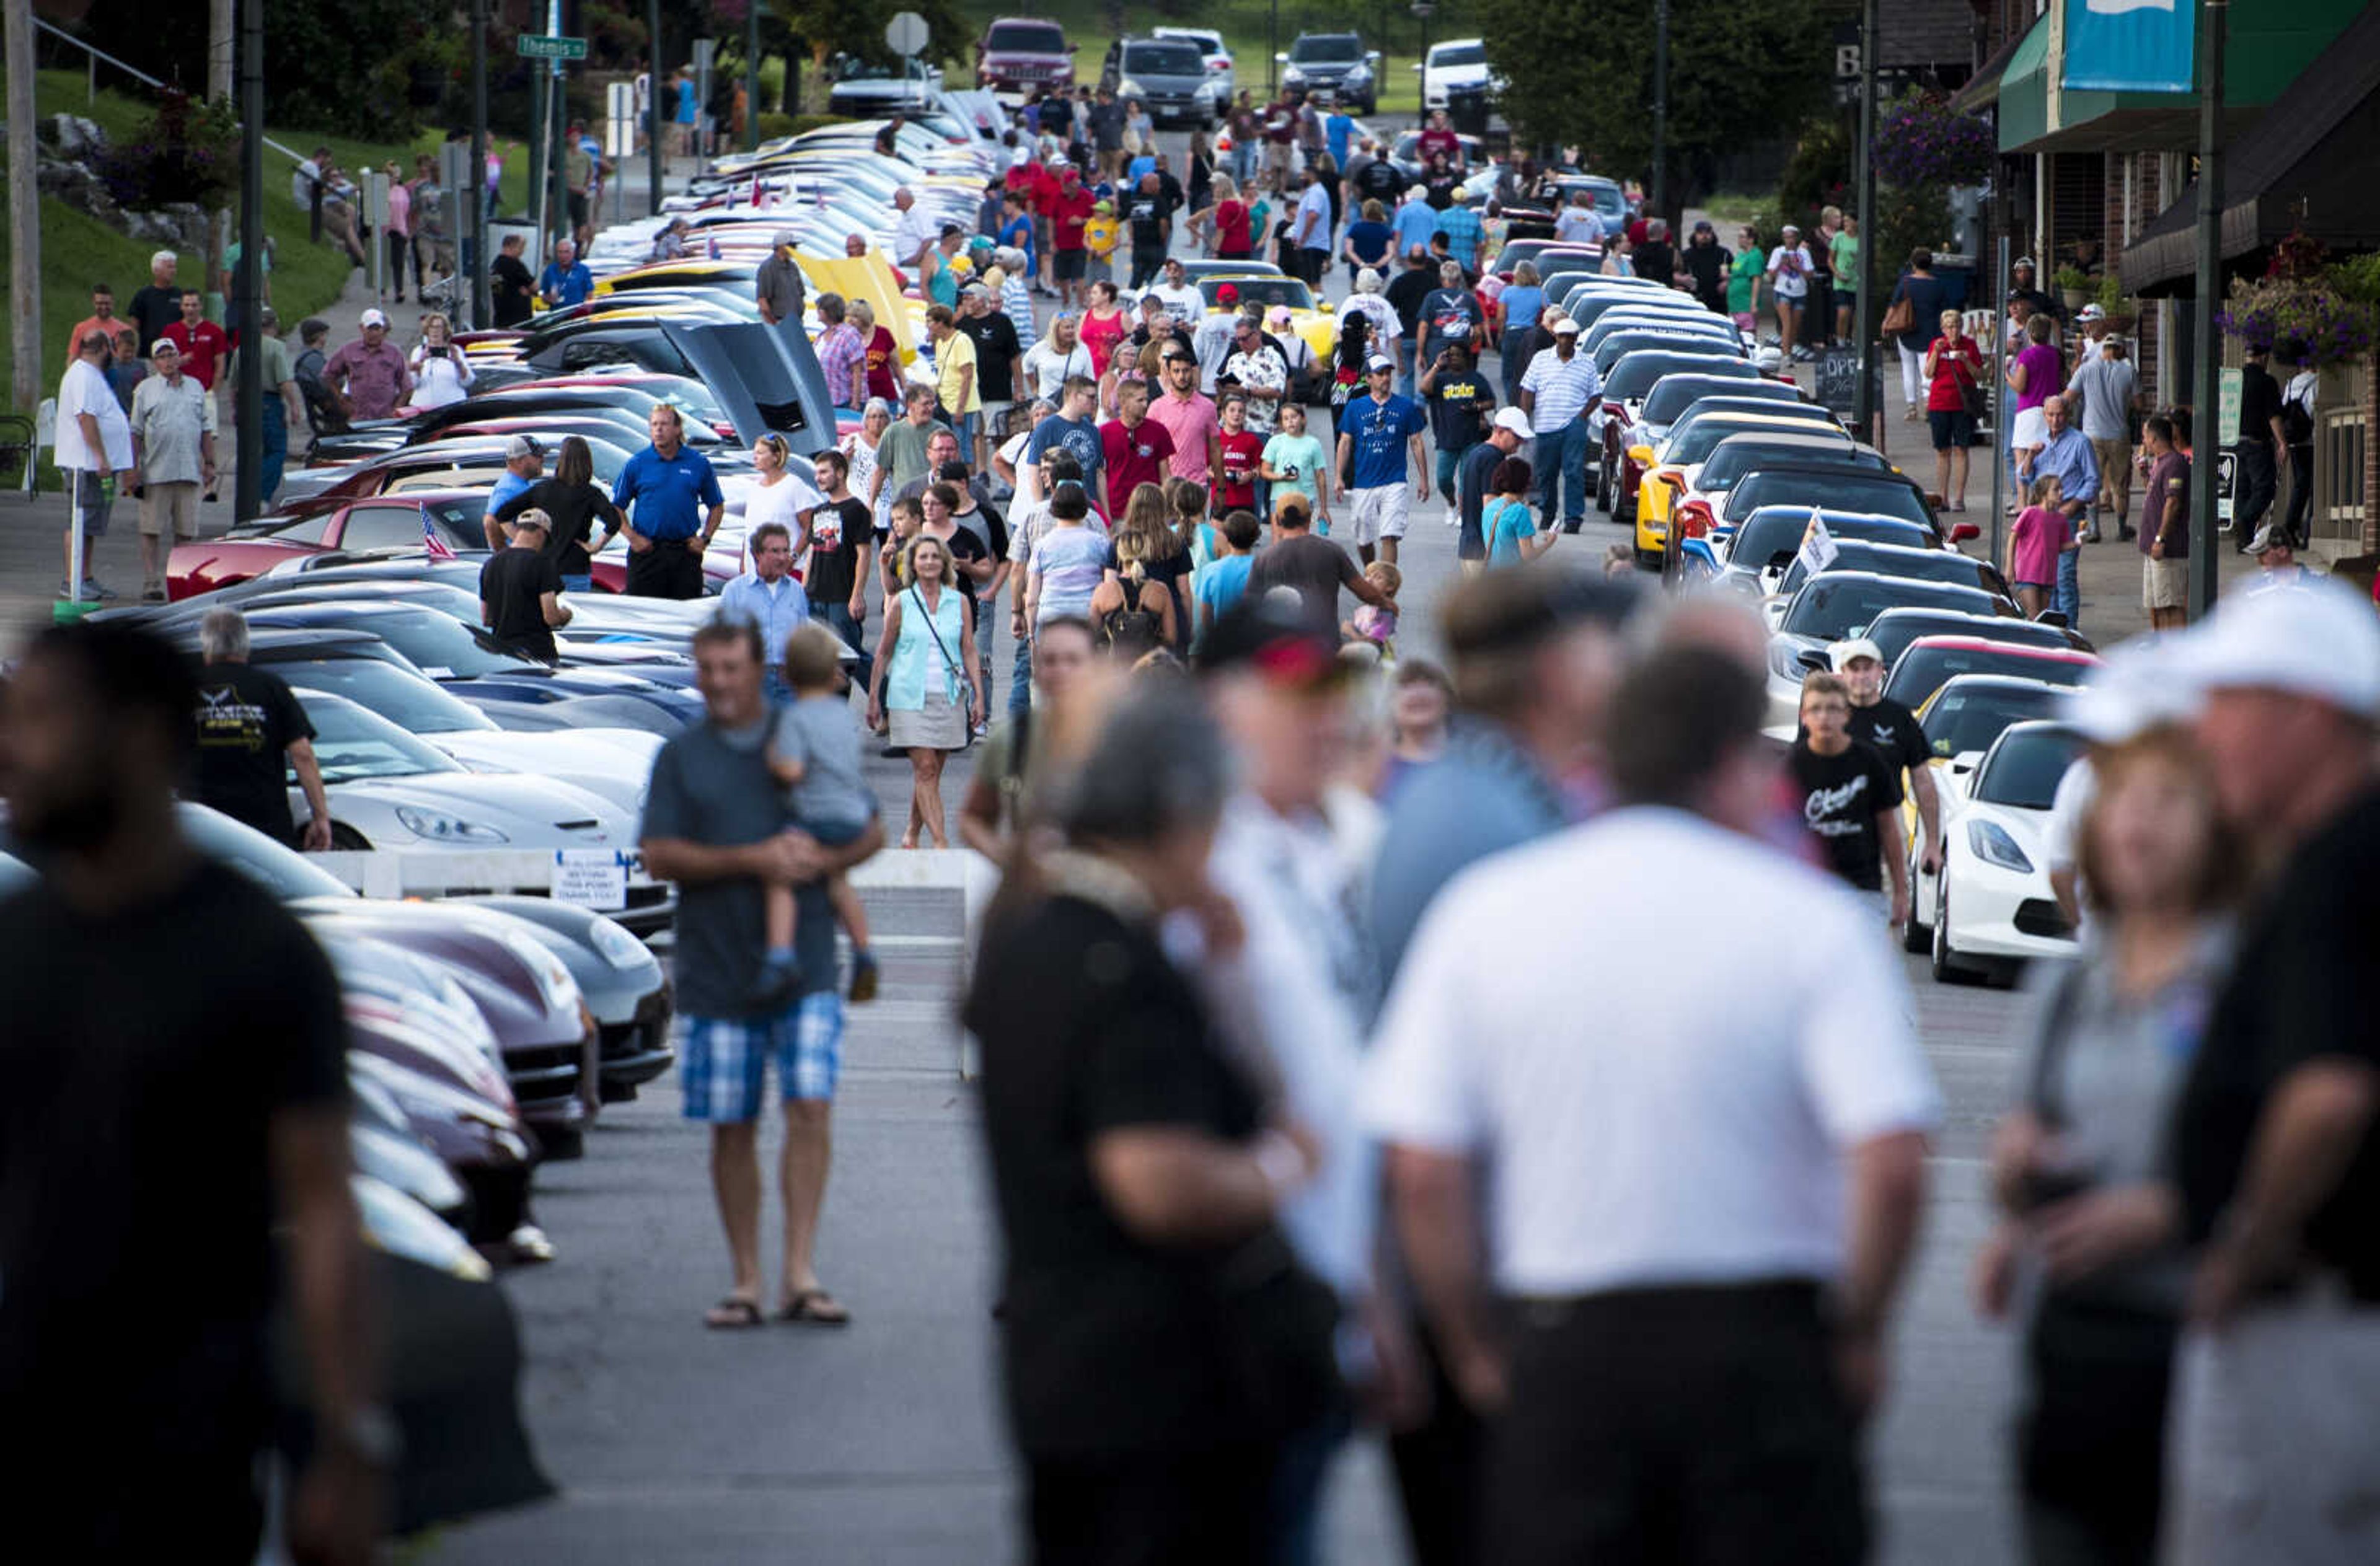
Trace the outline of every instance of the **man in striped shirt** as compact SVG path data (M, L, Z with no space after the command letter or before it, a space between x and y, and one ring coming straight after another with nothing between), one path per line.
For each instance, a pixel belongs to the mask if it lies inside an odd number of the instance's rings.
M1576 532L1583 523L1585 507L1585 467L1588 446L1588 415L1600 393L1600 379L1590 356L1578 351L1580 327L1566 316L1553 324L1554 346L1536 352L1521 382L1521 406L1536 432L1535 451L1543 526L1551 528L1558 520L1566 531Z

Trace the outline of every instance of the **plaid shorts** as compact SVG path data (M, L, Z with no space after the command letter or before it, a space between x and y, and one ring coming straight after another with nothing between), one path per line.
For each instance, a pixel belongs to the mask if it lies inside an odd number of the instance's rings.
M756 1121L761 1113L767 1062L775 1056L782 1095L785 1100L831 1100L838 1080L844 1016L842 997L832 989L807 993L793 1008L773 1016L756 1018L705 1018L679 1013L673 1021L673 1044L677 1053L686 1119L725 1123Z

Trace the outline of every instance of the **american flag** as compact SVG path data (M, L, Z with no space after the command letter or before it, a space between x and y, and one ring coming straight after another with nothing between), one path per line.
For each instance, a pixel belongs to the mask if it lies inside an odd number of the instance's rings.
M452 560L456 558L455 551L437 528L430 504L424 504L419 506L425 551L431 560Z

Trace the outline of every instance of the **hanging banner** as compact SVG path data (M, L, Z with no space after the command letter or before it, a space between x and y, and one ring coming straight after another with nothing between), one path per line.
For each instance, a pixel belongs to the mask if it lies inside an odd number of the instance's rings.
M2197 6L2193 0L2064 0L2063 89L2079 90L2186 93L2192 92Z

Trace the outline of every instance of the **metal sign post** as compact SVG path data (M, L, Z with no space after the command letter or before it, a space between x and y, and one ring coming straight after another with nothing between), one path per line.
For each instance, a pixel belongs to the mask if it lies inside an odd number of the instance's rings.
M1988 558L1996 564L2005 560L2003 545L2006 524L2006 486L2009 477L2009 452L2008 390L2004 355L2007 346L2003 328L2007 316L2005 302L2010 285L2010 238L2004 230L1998 239L1994 285L1989 305L1992 314L1989 370L1992 434L1989 444L1992 476Z
M887 24L884 36L888 46L902 58L903 84L902 102L905 104L914 85L913 72L915 60L927 47L930 35L929 27L923 17L913 11L902 11L893 16Z
M363 198L363 221L374 237L374 242L368 247L367 269L369 285L376 299L383 296L386 288L384 237L389 217L389 178L383 170L367 170L364 175Z
M717 44L714 39L701 38L693 42L693 53L697 109L696 132L700 139L711 97L711 87ZM701 143L693 149L698 171L707 167L710 138L701 138Z
M625 172L635 152L637 130L634 85L617 81L607 88L607 108L603 142L605 156L614 164L613 184L615 222L625 222Z

